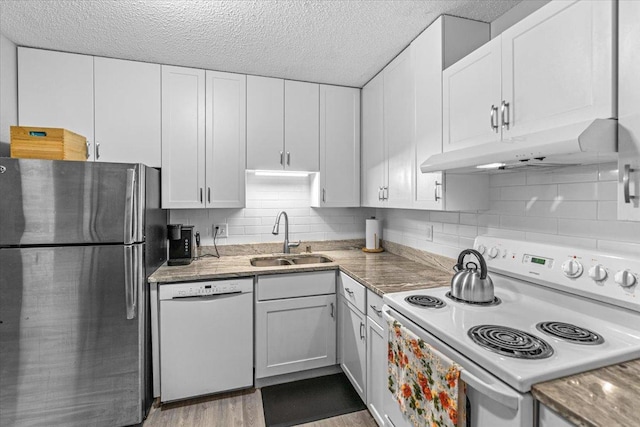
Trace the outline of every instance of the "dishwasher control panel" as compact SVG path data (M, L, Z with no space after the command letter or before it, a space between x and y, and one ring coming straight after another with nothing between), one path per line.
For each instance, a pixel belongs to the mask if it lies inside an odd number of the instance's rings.
M253 292L253 278L242 278L244 279L195 282L164 284L160 285L159 290L160 300L195 297L200 297L224 294Z

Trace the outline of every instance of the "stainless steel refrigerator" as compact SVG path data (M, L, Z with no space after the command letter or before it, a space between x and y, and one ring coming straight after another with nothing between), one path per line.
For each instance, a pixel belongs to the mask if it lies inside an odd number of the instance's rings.
M147 276L166 259L166 211L160 209L160 171L137 164L94 163L0 158L0 426L120 426L140 424L144 418L152 402L152 384Z

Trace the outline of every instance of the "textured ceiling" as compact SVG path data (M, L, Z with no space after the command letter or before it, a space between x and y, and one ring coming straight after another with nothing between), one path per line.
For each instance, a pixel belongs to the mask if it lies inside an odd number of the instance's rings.
M282 0L278 1L120 0L0 0L0 32L19 45L110 57L292 79L360 87L378 72L439 15L447 14L491 22L521 0L428 0L418 1Z

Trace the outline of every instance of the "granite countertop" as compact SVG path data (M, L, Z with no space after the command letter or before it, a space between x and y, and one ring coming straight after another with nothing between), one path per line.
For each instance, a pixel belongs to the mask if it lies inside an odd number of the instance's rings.
M278 250L278 246L268 247L269 251L259 245L245 245L240 255L224 255L219 258L203 257L187 266L162 266L149 278L150 282L173 282L253 276L257 275L315 271L339 269L379 295L388 293L449 285L455 260L431 254L388 242L383 243L389 251L375 254L365 253L359 249L360 244L330 246L312 253L328 256L333 262L320 264L267 267L255 267L250 265L250 258L275 255L265 255ZM539 384L533 386L532 393L535 398L578 426L599 427L640 425L640 359L611 366Z
M453 272L446 270L446 263L429 265L417 262L404 257L387 252L371 254L358 249L345 249L312 252L330 257L334 262L315 264L266 267L255 267L250 264L251 259L257 257L268 257L274 255L242 255L201 258L186 266L162 266L148 278L150 282L164 283L252 276L270 274L304 272L339 269L379 295L386 293L449 285Z
M541 402L578 426L593 427L626 427L640 424L640 359L610 366L535 385L532 390L534 397Z

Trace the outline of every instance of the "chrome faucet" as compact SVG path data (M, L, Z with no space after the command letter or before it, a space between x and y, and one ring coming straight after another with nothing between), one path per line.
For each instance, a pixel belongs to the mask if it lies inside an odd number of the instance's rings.
M287 213L285 211L281 211L278 215L272 231L272 235L279 235L279 229L280 219L284 214L285 226L285 232L283 249L283 253L290 253L290 248L294 247L298 247L302 241L298 241L297 243L289 243L288 217Z

